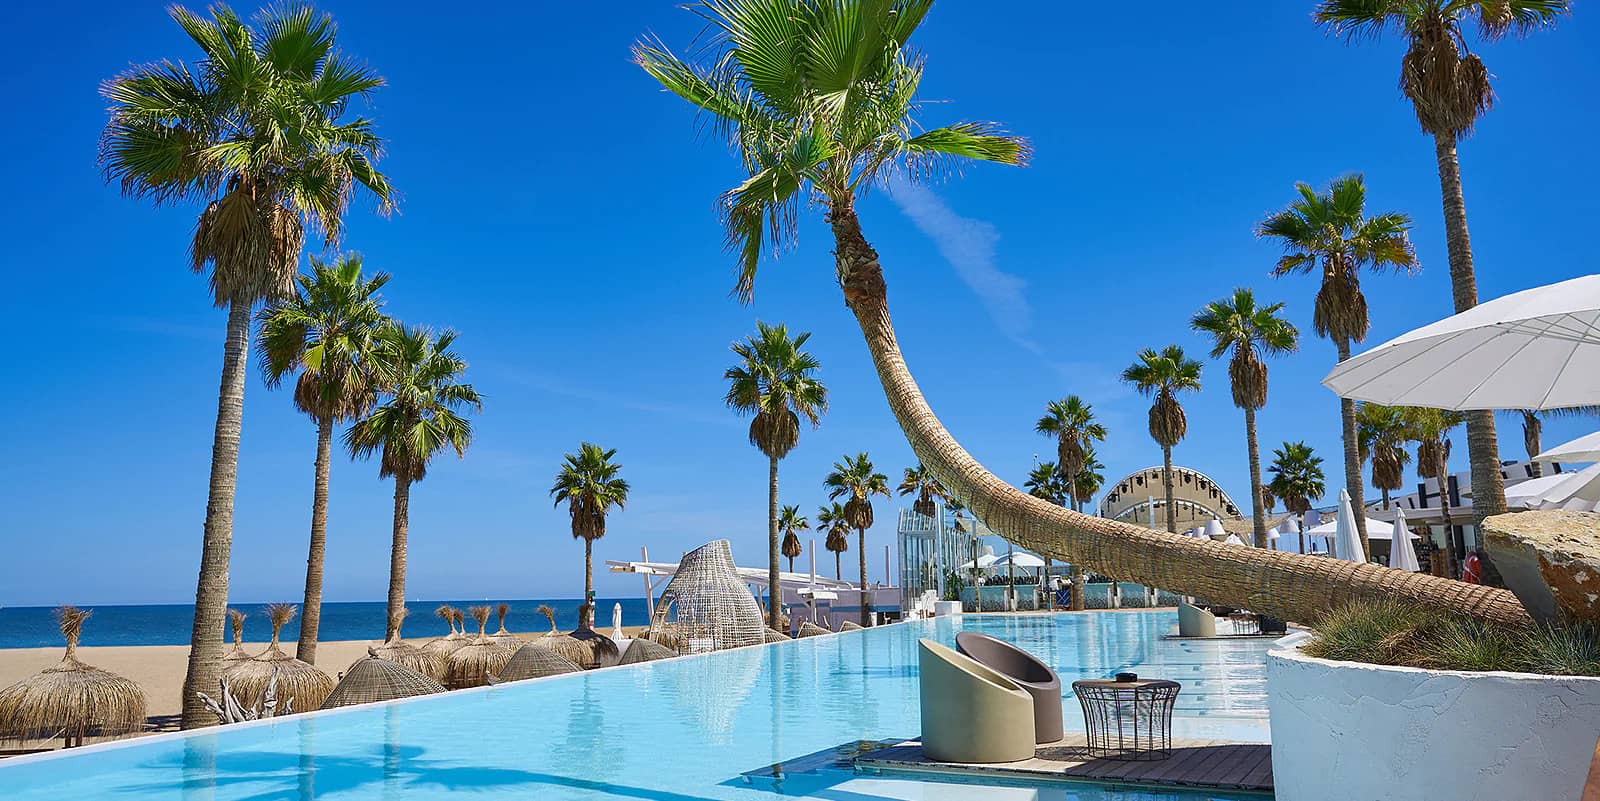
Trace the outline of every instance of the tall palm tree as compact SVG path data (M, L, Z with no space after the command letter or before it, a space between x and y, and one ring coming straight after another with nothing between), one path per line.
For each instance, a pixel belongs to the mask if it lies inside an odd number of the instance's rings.
M1035 464L1022 485L1031 496L1059 505L1066 505L1070 496L1067 485L1057 463L1048 461Z
M836 563L836 580L842 580L841 557L849 548L848 536L851 526L844 504L835 501L827 505L819 506L817 517L817 530L826 532L825 549L835 553Z
M1036 422L1036 432L1057 439L1058 462L1064 488L1070 491L1083 467L1085 453L1095 441L1104 441L1107 433L1103 425L1096 421L1092 406L1076 395L1069 395L1062 399L1048 402L1044 415ZM1074 565L1073 571L1075 582L1082 574ZM1074 608L1078 609L1078 595L1074 592Z
M816 376L820 366L815 357L802 349L811 334L803 333L791 338L785 326L758 322L758 333L730 347L740 361L723 374L729 385L725 398L726 405L738 413L752 417L748 432L749 442L767 456L769 462L768 525L769 587L779 587L779 463L798 443L801 419L805 418L815 429L827 407L827 391ZM770 603L768 611L768 626L781 630L779 603Z
M1314 501L1322 497L1326 490L1324 473L1321 466L1324 459L1315 455L1312 448L1302 441L1293 443L1284 442L1280 448L1274 449L1274 460L1268 469L1272 476L1268 483L1272 493L1282 500L1287 511L1295 515L1303 515L1311 509ZM1299 553L1305 553L1305 536L1302 530L1299 541Z
M1399 411L1406 426L1410 439L1417 443L1417 476L1435 479L1438 487L1442 522L1445 532L1450 575L1459 577L1464 551L1464 541L1459 540L1450 507L1448 462L1452 447L1448 432L1467 420L1463 412L1417 407L1400 407Z
M798 532L810 529L808 518L800 514L798 505L784 505L779 518L779 527L783 534L781 549L783 556L787 558L790 573L794 571L793 559L802 554L803 550L798 537Z
M1279 314L1285 304L1258 305L1251 289L1237 287L1230 297L1211 302L1191 319L1191 328L1210 335L1212 340L1211 357L1217 358L1230 353L1229 371L1234 405L1244 411L1250 479L1254 545L1259 548L1267 548L1266 523L1266 506L1262 496L1261 467L1256 425L1256 411L1266 403L1269 373L1263 360L1267 356L1293 353L1298 347L1298 329Z
M915 494L917 498L913 503L913 512L932 518L937 512L937 501L948 501L948 495L936 477L923 464L919 463L914 467L904 468L903 479L897 489L901 497Z
M1381 491L1384 510L1390 508L1390 493L1404 487L1404 467L1410 463L1411 458L1406 446L1410 434L1409 425L1400 408L1372 403L1363 403L1357 409L1357 425L1360 454L1364 462L1371 461L1372 484Z
M707 115L700 128L730 144L748 175L722 197L720 207L737 268L736 296L749 301L764 252L791 240L805 203L821 206L833 237L834 280L855 317L891 408L916 456L984 522L1030 550L1139 582L1291 619L1314 620L1332 601L1401 597L1427 607L1511 622L1527 621L1526 612L1509 592L1481 586L1463 592L1439 579L1415 574L1396 579L1377 566L1355 570L1300 555L1264 551L1241 558L1225 547L1085 515L1032 498L986 470L944 428L919 389L900 351L888 307L884 271L857 215L856 195L894 175L916 180L930 173L947 174L974 160L1021 165L1030 154L1026 142L982 121L924 128L915 117L923 109L916 95L925 61L908 43L931 6L930 0L709 0L693 5L709 32L686 61L657 40L640 41L633 59L660 84Z
M468 364L451 349L458 334L448 330L435 334L425 327L394 324L380 330L372 361L380 389L380 402L345 432L345 442L353 457L364 459L379 454L379 477L395 479L386 640L396 637L404 608L410 494L412 485L423 480L434 457L448 449L463 457L472 440L472 425L463 413L482 410L482 398L472 385L461 382Z
M221 664L239 444L252 310L257 303L290 295L305 234L309 228L331 246L340 236L349 199L360 188L375 197L380 210L387 210L393 195L388 180L375 166L382 145L369 120L348 114L351 99L365 96L385 83L376 73L335 49L336 28L331 17L304 6L274 6L247 23L224 6L213 6L209 19L176 5L168 13L202 52L196 63L164 61L136 66L101 85L111 109L100 141L99 160L108 181L117 183L124 195L163 204L198 201L202 207L189 251L193 270L208 273L214 304L228 311L203 540L188 661L182 695L182 727L193 728L215 722L197 693L215 691Z
M1322 0L1315 11L1316 21L1352 41L1394 29L1410 41L1401 63L1400 90L1412 104L1422 130L1433 137L1444 212L1453 301L1457 314L1477 305L1478 296L1456 144L1471 133L1476 120L1492 107L1494 96L1489 70L1468 47L1467 28L1474 24L1483 40L1496 40L1509 33L1522 35L1553 27L1569 7L1567 0ZM1494 418L1491 411L1467 412L1468 443L1474 491L1473 508L1478 519L1506 511Z
M297 658L314 665L320 617L329 491L329 475L334 427L363 415L376 400L377 381L372 365L379 332L388 321L378 292L390 278L381 272L369 278L363 277L361 256L350 254L331 264L312 256L310 274L298 276L299 291L285 300L270 302L261 315L258 356L267 386L275 387L298 372L293 398L296 408L310 416L318 428L309 550Z
M1540 477L1542 473L1541 463L1531 460L1544 450L1542 446L1542 428L1544 419L1575 417L1600 417L1600 406L1584 406L1541 410L1509 410L1520 418L1524 437L1524 444L1530 463L1532 477ZM1469 451L1472 420L1469 412L1467 419L1469 434Z
M629 483L620 477L622 465L613 461L617 451L583 441L576 453L567 453L549 492L558 506L564 502L568 505L572 537L584 540L584 612L580 616L580 627L593 628L592 546L594 541L605 536L608 512L613 508L624 509L630 489Z
M1105 477L1102 472L1106 466L1098 460L1095 450L1092 446L1084 449L1083 464L1077 475L1073 484L1069 489L1077 510L1083 512L1095 495L1099 493L1105 482Z
M1278 239L1285 251L1274 269L1274 276L1317 272L1322 279L1314 304L1313 325L1316 335L1333 340L1340 363L1350 357L1351 343L1363 341L1370 327L1367 304L1359 285L1362 268L1377 271L1391 268L1412 271L1418 266L1408 234L1412 224L1410 217L1396 211L1365 217L1366 192L1363 178L1358 174L1335 179L1323 194L1302 183L1295 185L1300 198L1281 211L1270 215L1257 226L1257 236ZM1345 483L1355 508L1364 509L1363 482L1353 399L1341 399L1341 418L1345 466ZM1363 549L1370 554L1364 516L1357 514L1357 529Z
M887 475L877 472L866 451L855 456L845 455L842 460L834 463L832 471L823 480L828 489L830 501L844 498L845 518L858 533L858 552L861 590L860 611L860 625L869 625L869 593L867 577L867 560L865 546L865 530L874 524L871 496L891 497L887 482Z
M1130 384L1141 394L1154 399L1148 415L1148 431L1163 451L1163 480L1166 508L1166 524L1169 533L1176 533L1176 516L1171 449L1187 435L1186 417L1177 396L1180 392L1199 392L1201 363L1187 357L1180 346L1170 344L1160 352L1148 348L1138 355L1138 361L1124 370L1120 379Z

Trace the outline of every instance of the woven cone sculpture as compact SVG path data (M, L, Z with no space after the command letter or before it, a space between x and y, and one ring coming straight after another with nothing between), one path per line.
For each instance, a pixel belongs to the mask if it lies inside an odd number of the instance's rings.
M623 654L618 664L627 665L672 658L678 655L673 651L661 645L646 639L632 639Z
M516 681L577 672L581 672L582 668L547 646L534 642L523 645L516 651L497 677L502 682Z
M784 633L768 628L764 633L764 643L771 643L788 641L790 637Z
M449 654L445 685L451 689L460 689L487 685L489 675L498 674L506 665L514 653L513 649L496 642L485 633L490 611L488 606L474 606L469 610L478 624L479 632L470 642Z
M67 647L62 662L0 691L0 739L42 739L64 736L67 746L81 745L85 736L114 736L142 730L146 717L146 697L139 685L130 680L80 662L76 655L81 626L91 612L68 606L56 612Z
M252 658L244 649L242 645L242 635L243 623L247 615L237 609L229 608L227 612L233 639L233 648L222 658L225 666L248 660Z
M445 655L425 650L403 641L401 631L404 619L409 613L406 608L400 607L390 625L393 635L381 645L369 649L369 653L374 657L391 661L437 681L444 679L447 668L447 660Z
M459 626L463 618L460 610L448 605L441 605L435 611L435 615L446 621L450 628L449 634L444 637L433 640L423 646L421 650L444 657L468 643L470 639Z
M386 701L443 692L447 689L436 680L391 659L379 656L376 648L369 648L369 654L352 665L321 705L323 709Z
M509 604L501 602L497 605L496 612L498 619L498 630L491 637L496 642L514 649L520 647L524 641L507 630L505 626L505 619L510 608Z
M832 633L825 628L808 621L803 621L796 634L796 638L801 638L825 635Z
M281 629L297 613L297 606L290 604L271 604L266 609L272 624L272 638L266 651L252 659L236 663L224 669L223 676L228 679L235 698L244 708L253 708L260 703L276 671L278 676L277 691L280 707L287 701L295 711L317 710L334 687L334 679L326 673L283 652L279 645Z

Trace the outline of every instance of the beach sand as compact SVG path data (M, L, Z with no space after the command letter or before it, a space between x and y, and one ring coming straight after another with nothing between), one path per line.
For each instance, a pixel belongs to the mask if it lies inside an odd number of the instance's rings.
M80 661L134 680L145 690L148 706L146 733L177 730L181 708L181 692L189 650L187 646L84 646L77 649ZM58 663L64 654L64 647L19 649L0 649L0 687L5 687ZM317 651L317 666L337 679L349 666L364 656L375 640L320 642ZM14 741L0 743L0 754L9 749L34 749L60 746L58 740L51 743L28 741L19 745ZM263 651L268 643L245 643L246 651L253 654ZM623 627L624 634L631 637L643 630L643 626ZM523 640L543 636L545 632L517 633ZM410 638L409 642L420 646L433 638ZM294 654L295 643L282 645L284 652Z

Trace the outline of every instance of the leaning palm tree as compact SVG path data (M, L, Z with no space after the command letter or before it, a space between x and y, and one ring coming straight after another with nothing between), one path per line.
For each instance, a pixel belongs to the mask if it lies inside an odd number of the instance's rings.
M1284 442L1280 448L1274 449L1274 459L1268 470L1273 476L1267 484L1272 493L1282 500L1288 513L1302 515L1311 510L1314 501L1322 497L1325 492L1325 476L1321 466L1324 459L1315 455L1313 449L1303 442ZM1305 553L1305 536L1302 530L1299 541L1299 553Z
M1476 120L1491 108L1494 98L1490 73L1481 60L1468 49L1467 27L1475 23L1482 40L1494 41L1509 33L1522 35L1553 27L1570 6L1567 0L1322 0L1315 11L1316 21L1352 41L1377 36L1391 28L1406 36L1410 43L1401 63L1400 90L1412 104L1422 130L1433 137L1445 219L1447 247L1455 312L1460 313L1477 305L1478 296L1457 151L1457 143L1471 133ZM1506 511L1494 418L1491 411L1467 412L1468 443L1474 491L1473 508L1478 519Z
M1147 349L1138 354L1138 361L1124 370L1121 377L1141 394L1154 399L1148 414L1149 433L1162 449L1164 470L1165 516L1168 533L1176 533L1176 513L1171 449L1187 434L1186 416L1178 399L1179 392L1199 392L1201 363L1187 357L1180 346L1170 345L1160 351Z
M577 452L564 454L564 461L549 492L556 506L567 502L571 524L570 528L573 538L584 540L584 607L580 612L578 630L593 628L593 603L592 552L593 542L605 536L608 512L613 508L624 509L630 489L628 482L619 477L622 465L613 461L617 450L582 441Z
M832 470L823 481L828 488L830 501L844 498L844 515L850 526L858 532L858 552L861 590L860 623L864 626L869 625L869 593L867 579L867 562L865 544L865 530L874 524L874 516L870 498L874 495L891 498L886 475L877 472L867 453L863 452L854 457L846 454L841 461L835 462Z
M782 554L788 561L789 572L794 572L793 560L802 554L802 547L798 537L798 532L808 530L810 526L807 517L800 514L798 505L784 505L779 516L779 528L783 535L781 549Z
M1194 540L1081 514L1034 498L998 479L957 443L928 406L901 353L888 309L884 271L856 213L857 196L894 175L913 180L978 160L1020 165L1027 160L1028 145L988 123L971 122L924 129L914 117L922 108L916 95L925 61L908 44L932 4L927 0L706 0L693 8L711 24L694 57L685 61L656 39L638 42L633 59L660 84L707 115L702 129L723 138L736 152L748 176L721 198L722 215L737 264L736 295L748 301L765 251L790 241L806 201L823 208L833 237L834 269L831 275L856 319L891 408L914 453L950 491L988 525L1030 550L1139 582L1296 620L1314 620L1333 603L1364 598L1405 598L1428 608L1459 611L1510 622L1526 622L1529 617L1510 592L1484 587L1460 588L1420 574L1395 578L1379 566L1342 566L1294 554L1254 550L1243 558L1227 545Z
M851 527L844 504L835 501L828 505L819 506L817 517L817 530L826 532L825 548L835 554L836 564L836 580L842 580L841 554L849 550L848 534Z
M1251 502L1254 543L1257 548L1266 548L1266 510L1262 495L1261 467L1256 425L1256 411L1266 404L1268 385L1268 373L1264 357L1292 353L1298 348L1298 329L1279 314L1285 304L1258 305L1250 288L1236 288L1231 297L1211 302L1191 319L1191 328L1210 335L1212 340L1211 357L1217 358L1230 353L1229 371L1234 405L1244 411L1252 498Z
M451 349L457 335L447 330L436 335L427 329L394 324L380 330L373 360L382 402L346 431L345 442L352 456L364 459L379 454L379 478L394 478L394 493L386 639L393 638L404 607L410 494L412 485L423 480L433 458L448 449L463 457L472 440L472 425L462 412L482 409L481 397L472 385L460 381L468 365Z
M195 63L164 61L136 66L101 85L111 108L98 153L107 180L117 183L125 195L162 204L198 201L202 206L190 249L192 269L208 273L214 304L229 309L189 660L182 693L182 727L191 728L215 722L198 694L216 690L224 644L216 634L225 614L240 432L252 309L258 302L290 296L304 238L309 229L331 246L343 232L343 217L356 190L365 189L386 212L393 194L387 178L374 166L383 147L369 120L349 114L351 100L366 96L385 83L376 73L335 49L336 28L331 16L297 5L273 6L248 23L224 6L213 6L209 19L174 4L168 12L202 53Z
M1273 272L1277 276L1299 273L1319 273L1322 281L1314 302L1313 325L1316 335L1333 340L1340 363L1350 357L1351 343L1364 341L1370 325L1366 301L1360 287L1361 269L1380 270L1391 268L1412 271L1418 266L1408 234L1413 221L1406 215L1394 212L1365 217L1366 188L1360 174L1334 179L1327 192L1318 193L1305 183L1295 185L1300 197L1284 210L1270 215L1257 226L1257 236L1279 239L1284 251ZM1354 400L1341 398L1341 418L1345 466L1345 483L1355 509L1365 508ZM1364 515L1357 515L1357 529L1363 549L1370 553Z
M314 466L314 486L303 609L296 657L314 665L320 617L333 434L335 425L360 417L375 403L377 385L371 364L379 330L388 322L378 290L390 279L386 273L363 277L361 256L352 254L330 264L312 256L310 274L298 276L298 290L290 297L269 303L262 313L258 355L267 386L275 387L298 372L293 398L296 408L311 417L317 427L317 448Z
M917 495L912 505L913 511L927 517L934 517L938 510L937 501L948 501L948 494L929 470L919 462L915 467L904 468L903 478L897 489L900 496Z
M731 346L739 362L725 371L724 378L729 384L724 403L739 414L752 416L748 433L749 441L769 459L768 506L768 587L779 588L780 529L778 463L797 445L802 417L815 429L827 407L827 390L816 377L820 365L816 358L802 348L811 334L803 332L791 338L785 325L770 325L757 321L758 333ZM780 603L769 603L768 626L779 629Z
M1460 576L1461 560L1465 558L1464 543L1459 541L1451 511L1448 462L1452 447L1449 432L1467 420L1463 412L1417 407L1400 407L1399 411L1405 424L1409 438L1417 444L1417 476L1436 480L1439 494L1440 508L1445 535L1450 575Z
M1371 462L1372 485L1380 490L1384 509L1390 508L1391 493L1404 487L1404 467L1410 463L1410 455L1406 447L1409 437L1409 425L1400 408L1373 403L1362 403L1357 409L1357 429L1360 453L1363 462Z

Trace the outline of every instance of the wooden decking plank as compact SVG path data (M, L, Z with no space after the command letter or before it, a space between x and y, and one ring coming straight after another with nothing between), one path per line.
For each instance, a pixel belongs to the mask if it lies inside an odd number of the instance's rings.
M1242 775L1244 763L1251 753L1249 746L1239 745L1231 745L1223 748L1221 757L1206 770L1195 774L1192 778L1197 784L1220 785L1236 783L1237 778Z
M1192 758L1180 764L1179 770L1175 771L1169 776L1170 782L1183 785L1199 785L1196 777L1202 774L1226 756L1228 745L1214 745L1203 748Z
M936 762L927 758L916 740L884 748L859 756L854 763L864 766L959 773L970 777L1063 778L1148 785L1257 790L1272 790L1270 745L1203 740L1174 740L1170 758L1163 760L1139 761L1089 757L1082 733L1039 748L1033 759L993 765L967 765Z

